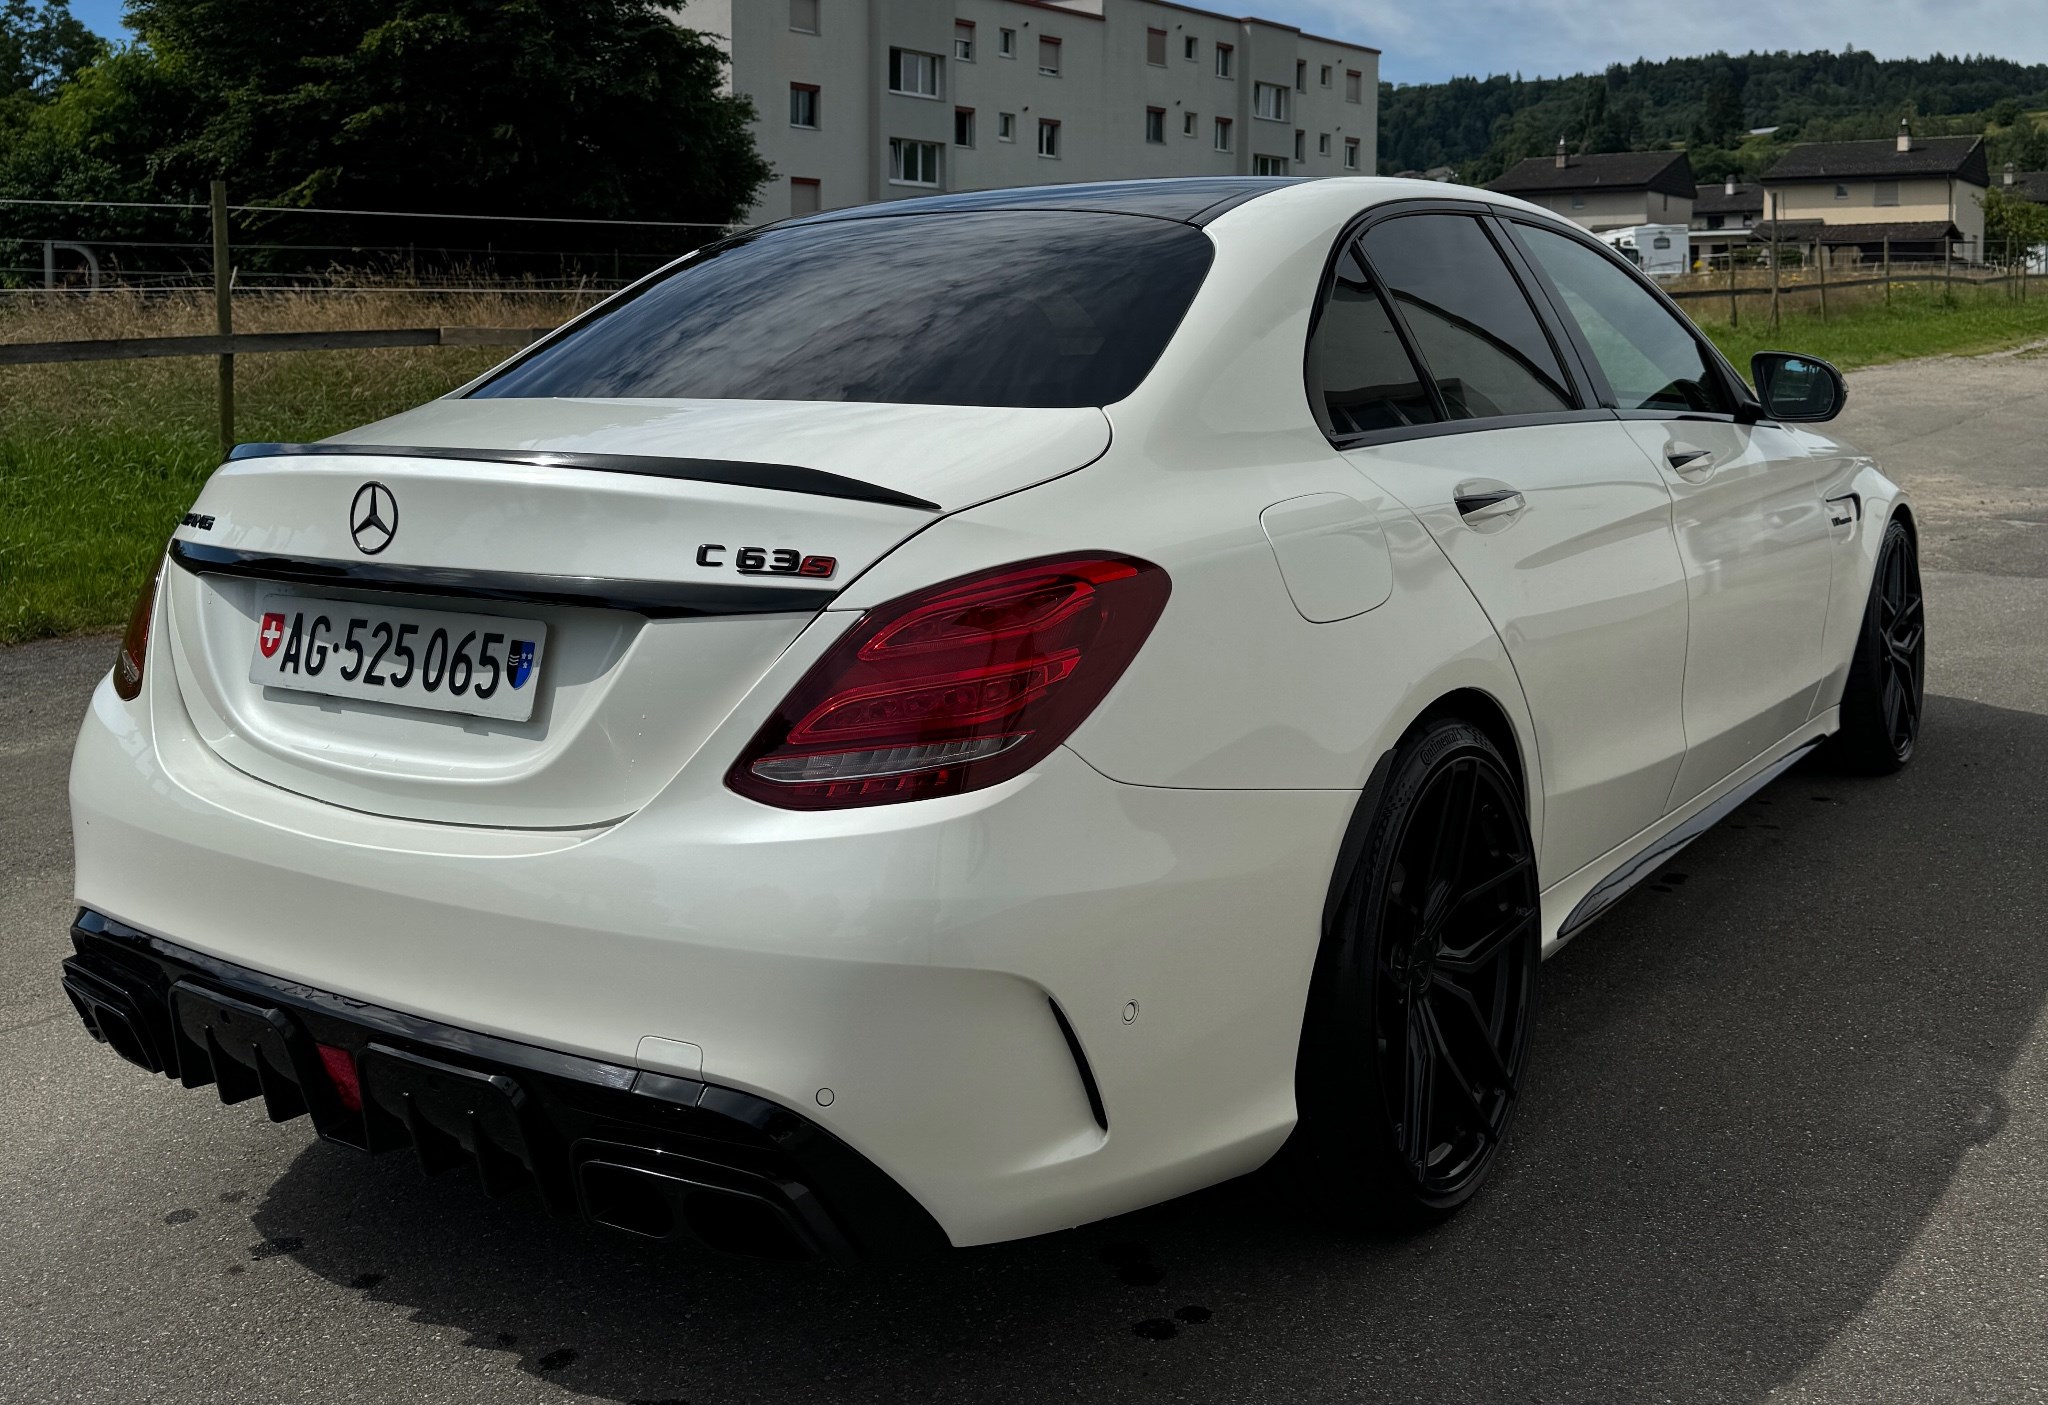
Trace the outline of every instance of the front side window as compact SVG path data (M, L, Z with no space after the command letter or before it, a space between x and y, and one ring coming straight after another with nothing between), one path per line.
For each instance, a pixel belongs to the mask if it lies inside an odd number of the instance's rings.
M1165 66L1167 62L1167 50L1168 32L1160 29L1147 29L1146 56L1148 65Z
M889 50L889 91L901 94L935 98L939 96L940 58L935 55L895 48Z
M891 181L902 184L936 186L939 182L938 168L939 148L937 143L892 138L890 143Z
M1270 120L1285 121L1287 116L1286 90L1277 84L1254 83L1254 113L1258 117Z
M1026 210L885 216L773 227L718 243L504 369L470 394L482 398L569 397L823 401L1035 407L1103 406L1127 397L1157 361L1209 270L1214 246L1204 232L1172 221L1124 215Z
M1363 239L1366 258L1393 300L1440 395L1446 416L1453 420L1536 414L1576 408L1567 378L1538 317L1484 228L1476 219L1462 215L1426 214L1390 219L1372 228Z
M1060 125L1058 121L1042 119L1038 127L1038 153L1040 157L1055 158L1059 156L1059 139Z
M1039 41L1039 52L1038 67L1040 73L1049 76L1058 76L1061 72L1061 39L1042 36Z
M1732 413L1734 408L1722 381L1688 328L1632 276L1597 251L1564 234L1532 226L1513 225L1516 237L1559 292L1567 315L1576 323L1609 385L1617 409L1687 412Z
M1156 108L1148 108L1146 112L1145 125L1145 138L1148 144L1163 144L1165 140L1165 110Z
M792 84L790 94L790 125L802 128L816 128L818 124L818 88L812 85Z
M1340 437L1437 421L1436 408L1366 270L1350 249L1341 257L1311 337L1307 366L1310 390L1321 398L1327 429Z
M1234 51L1232 46L1219 43L1216 48L1215 72L1218 77L1228 78L1232 76L1232 62Z

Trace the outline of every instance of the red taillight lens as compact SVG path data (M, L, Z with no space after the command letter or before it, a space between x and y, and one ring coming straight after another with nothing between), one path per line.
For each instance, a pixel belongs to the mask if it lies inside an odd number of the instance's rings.
M345 1048L317 1043L316 1049L331 1086L344 1110L354 1113L361 1111L363 1106L358 1071L352 1054Z
M727 780L732 790L785 809L825 809L901 802L979 789L1022 773L1058 746L1103 698L1134 657L1165 606L1170 582L1162 568L1131 557L1054 557L997 568L923 591L870 611L808 673L739 758Z
M124 700L131 701L138 697L141 689L150 627L155 597L162 571L162 557L145 584L132 611L113 670L113 685L118 696Z

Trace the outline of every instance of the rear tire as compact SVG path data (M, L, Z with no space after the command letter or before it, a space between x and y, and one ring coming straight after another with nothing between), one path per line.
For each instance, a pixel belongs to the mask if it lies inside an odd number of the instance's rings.
M1297 1074L1300 1121L1287 1156L1296 1181L1323 1220L1341 1228L1417 1228L1450 1215L1476 1193L1493 1165L1517 1105L1534 1009L1540 930L1537 878L1521 786L1486 734L1462 720L1444 719L1423 724L1397 747L1353 868L1335 897L1310 995Z
M1840 769L1859 775L1894 774L1910 761L1916 748L1923 703L1925 647L1924 605L1914 537L1904 523L1895 517L1887 526L1879 548L1869 599L1844 689L1840 711L1841 727L1829 747L1829 759Z

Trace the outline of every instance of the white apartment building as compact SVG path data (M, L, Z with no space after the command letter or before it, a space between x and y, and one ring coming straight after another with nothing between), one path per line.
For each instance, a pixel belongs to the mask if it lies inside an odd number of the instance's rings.
M751 222L933 192L1127 178L1240 174L1369 175L1375 170L1378 51L1255 18L1238 18L1161 0L689 0L679 22L726 40L732 90L751 96L757 108L756 145L777 172L751 213Z

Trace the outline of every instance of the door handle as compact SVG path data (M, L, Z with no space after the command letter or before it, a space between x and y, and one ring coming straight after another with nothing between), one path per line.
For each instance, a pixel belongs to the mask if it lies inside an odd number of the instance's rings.
M1470 524L1504 520L1517 515L1526 508L1526 499L1521 492L1510 489L1457 494L1453 501L1461 516Z
M1712 470L1712 451L1681 446L1674 446L1667 451L1667 462L1673 471L1688 477L1703 476Z

